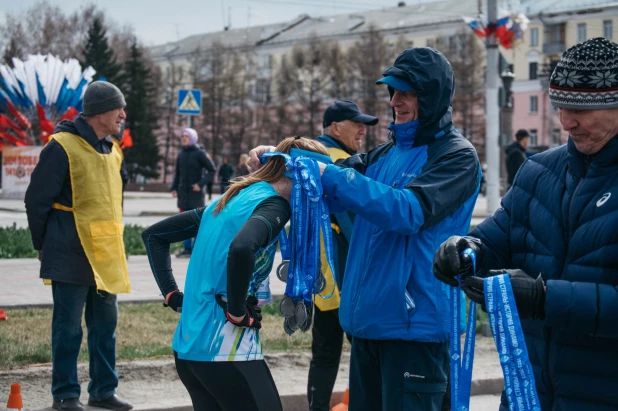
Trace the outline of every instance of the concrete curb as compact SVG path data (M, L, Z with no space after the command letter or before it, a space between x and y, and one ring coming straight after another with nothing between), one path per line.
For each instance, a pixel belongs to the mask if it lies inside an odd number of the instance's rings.
M500 394L503 388L503 379L487 379L485 380L473 381L471 392L473 396ZM282 395L280 396L284 411L306 411L308 407L306 394L297 394L295 395ZM182 405L177 407L147 408L141 408L135 410L137 411L192 411L194 407ZM330 408L341 402L344 392L332 392ZM86 406L84 410L91 411L96 411L101 409ZM38 411L55 411L51 408L46 408Z

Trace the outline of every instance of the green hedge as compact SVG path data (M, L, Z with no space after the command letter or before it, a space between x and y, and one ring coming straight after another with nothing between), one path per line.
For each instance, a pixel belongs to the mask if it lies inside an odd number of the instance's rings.
M31 235L28 228L0 227L0 259L13 258L36 258L37 254L32 246ZM146 251L141 236L144 227L130 224L125 226L124 237L125 248L127 255L145 255ZM183 246L179 243L172 245L172 253L178 250Z

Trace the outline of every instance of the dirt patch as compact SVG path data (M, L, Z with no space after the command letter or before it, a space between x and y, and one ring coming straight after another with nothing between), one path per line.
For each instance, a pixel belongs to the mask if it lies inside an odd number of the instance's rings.
M137 410L191 405L189 396L178 378L172 357L117 363L117 369L120 380L118 394L132 402ZM40 410L51 406L51 365L42 365L8 370L0 370L0 404L5 404L7 400L10 384L16 382L21 383L25 409ZM310 357L308 352L287 352L270 353L266 358L280 395L305 394L307 385L307 376ZM344 352L342 359L335 391L343 391L346 387L349 368L349 354ZM87 403L88 364L79 364L78 371L82 390L81 401Z
M120 379L118 394L132 402L137 410L190 406L190 399L184 387L178 378L172 357L125 362L118 362L117 369ZM0 404L6 404L10 383L21 382L25 409L38 410L51 406L51 365L41 365L0 371ZM304 351L287 351L285 352L273 352L265 356L281 396L305 395L307 387L307 376L311 353ZM473 378L475 382L482 381L499 381L502 375L493 339L481 337L476 337L475 358ZM343 352L338 376L334 391L340 392L346 389L349 370L349 352ZM82 391L81 399L83 403L87 402L88 367L87 363L81 363L78 368ZM487 386L482 387L486 392L480 392L473 386L473 394L487 393ZM502 388L494 383L490 389L494 391Z

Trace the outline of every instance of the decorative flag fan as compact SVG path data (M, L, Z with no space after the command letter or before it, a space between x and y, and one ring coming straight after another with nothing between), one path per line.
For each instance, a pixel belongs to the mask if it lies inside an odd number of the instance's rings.
M491 24L480 18L473 18L462 16L462 18L475 33L479 38L483 39L490 33L494 31L499 44L506 49L511 49L516 41L522 39L528 25L529 21L523 13L511 13L506 10L502 9L498 13L498 17L497 22Z
M7 65L0 65L0 148L4 143L18 146L39 144L37 138L44 144L53 132L56 123L65 119L73 119L82 109L82 99L85 88L92 80L95 71L91 66L83 70L76 59L61 60L51 55L39 55L28 55L25 61L16 58L12 58L13 68Z

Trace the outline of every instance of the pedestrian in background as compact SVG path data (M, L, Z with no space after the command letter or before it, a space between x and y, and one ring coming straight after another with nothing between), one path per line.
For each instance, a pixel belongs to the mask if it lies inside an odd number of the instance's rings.
M182 149L177 158L174 180L170 190L173 197L178 198L177 205L181 212L205 206L205 201L203 188L215 173L215 167L205 151L198 146L198 134L193 128L185 128L180 135ZM183 249L177 255L177 257L190 257L193 246L193 239L189 238L183 242ZM211 173L210 177L204 173Z
M223 162L219 168L218 179L220 184L221 194L223 195L230 184L230 180L231 180L234 174L234 168L229 162L228 158L224 156Z
M507 189L512 186L515 176L520 167L527 160L526 150L529 144L530 139L528 130L523 129L519 129L515 135L515 141L505 148L506 158L507 180Z
M249 158L247 154L244 153L240 155L238 164L235 170L235 175L236 177L240 177L249 174L249 170L246 163L247 163L248 158Z

